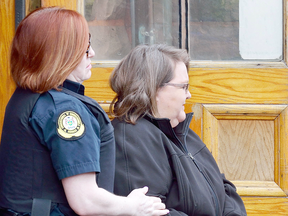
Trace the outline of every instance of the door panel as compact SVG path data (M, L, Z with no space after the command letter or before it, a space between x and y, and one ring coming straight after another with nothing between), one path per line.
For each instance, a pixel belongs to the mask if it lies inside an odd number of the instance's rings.
M232 120L226 119L224 120L218 120L218 159L217 157L218 164L221 168L221 172L225 173L226 178L233 180L269 181L274 181L274 122L270 120Z
M204 135L203 140L211 150L222 171L227 175L227 178L233 181L240 181L241 185L247 188L245 195L249 195L249 187L254 188L260 186L264 189L261 193L266 196L270 196L270 191L275 191L275 188L283 191L282 196L286 196L287 190L287 181L288 175L287 171L288 163L286 156L288 151L287 132L287 120L288 105L218 105L204 104L203 109L204 129L203 127ZM231 168L235 171L230 173ZM251 191L251 193L255 194L255 191ZM243 181L247 181L245 185Z

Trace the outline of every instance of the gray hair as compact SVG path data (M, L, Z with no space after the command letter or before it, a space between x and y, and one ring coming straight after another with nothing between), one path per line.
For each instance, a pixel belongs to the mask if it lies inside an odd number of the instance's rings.
M140 45L131 50L127 56L123 58L113 71L110 77L110 86L116 94L110 106L110 111L113 116L124 120L129 123L136 124L137 119L147 114L154 116L158 113L156 101L156 94L159 88L160 88L166 83L173 79L174 75L175 66L177 62L184 62L188 72L189 64L189 58L187 50L177 48L163 44L157 45ZM112 111L114 105L114 110Z

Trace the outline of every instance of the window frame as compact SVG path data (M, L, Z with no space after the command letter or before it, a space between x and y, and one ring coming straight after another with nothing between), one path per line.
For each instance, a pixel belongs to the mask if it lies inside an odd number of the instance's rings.
M243 60L239 61L228 61L222 60L224 61L204 60L206 61L200 60L196 60L190 61L190 67L193 68L287 68L287 40L286 40L288 32L287 23L287 10L288 12L287 4L287 0L283 0L283 12L282 10L283 16L283 58L280 62L270 61L247 61ZM188 50L189 48L189 39L188 35L189 29L188 19L189 15L189 0L179 0L180 7L179 8L181 14L180 19L180 27L182 32L180 42L180 48L184 48ZM106 60L104 61L92 61L93 67L99 67L106 68L115 67L121 60ZM84 1L77 0L77 9L80 13L84 14Z

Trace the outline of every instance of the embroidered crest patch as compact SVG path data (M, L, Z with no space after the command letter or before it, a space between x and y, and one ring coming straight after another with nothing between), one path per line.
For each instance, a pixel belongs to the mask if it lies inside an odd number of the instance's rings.
M74 140L78 139L83 136L83 135L85 131L85 126L83 123L81 118L76 112L72 111L66 111L64 112L63 112L59 115L57 123L57 132L60 137L67 140Z

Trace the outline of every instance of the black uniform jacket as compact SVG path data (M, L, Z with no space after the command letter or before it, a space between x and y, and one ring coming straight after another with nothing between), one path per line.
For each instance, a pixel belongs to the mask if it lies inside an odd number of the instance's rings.
M169 215L195 215L199 216L203 215L216 216L228 215L243 216L247 214L244 205L233 184L225 179L224 175L220 173L219 169L212 155L206 146L194 132L189 127L193 114L191 113L187 115L185 122L180 123L177 127L172 128L168 119L157 119L146 116L138 120L135 125L129 124L123 121L116 119L112 121L114 128L116 143L116 170L115 177L114 192L119 195L128 195L133 189L145 186L149 187L148 195L160 197L170 211Z
M17 212L31 212L32 200L36 198L48 199L55 203L59 204L59 209L66 215L76 215L68 205L62 184L59 180L52 164L49 150L46 146L42 145L34 131L30 125L28 120L33 107L40 95L17 87L7 106L2 134L0 149L0 208L8 209L12 209ZM97 174L97 185L111 192L113 191L115 159L115 146L113 132L113 128L109 119L105 112L96 101L83 95L78 94L63 87L62 91L75 97L82 101L91 111L97 120L101 128L100 135L101 139L100 152L100 159L101 173ZM67 85L72 81L67 81L66 85L72 89L73 85Z

